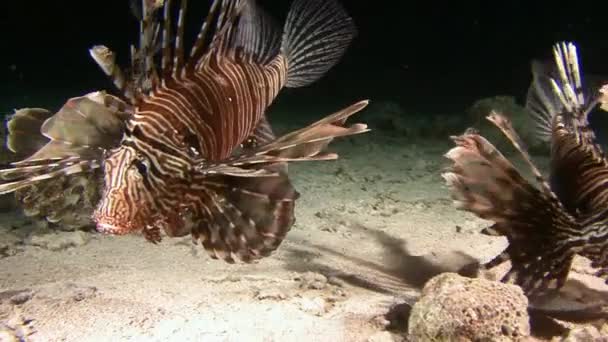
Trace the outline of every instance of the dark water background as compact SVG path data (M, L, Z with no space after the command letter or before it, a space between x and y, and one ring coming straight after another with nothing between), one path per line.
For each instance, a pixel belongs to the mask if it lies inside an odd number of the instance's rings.
M422 1L387 0L363 1L341 0L359 26L359 36L341 63L321 81L306 89L287 89L279 98L279 105L305 106L311 103L341 105L365 98L396 102L406 109L420 113L437 113L459 115L478 98L499 95L513 95L522 100L530 80L529 63L531 58L550 57L551 45L556 41L565 39L577 41L586 72L608 74L608 37L605 12L595 9L599 2L581 1L571 3L551 1ZM96 44L104 44L116 51L125 65L128 60L128 46L137 36L138 26L131 14L127 0L99 1L40 1L7 1L2 4L0 25L3 35L0 62L0 112L6 113L17 107L40 106L56 110L67 98L100 89L112 89L112 85L89 57L87 49ZM207 1L190 1L192 8L187 24L191 35L199 29ZM284 17L289 1L275 0L258 0L273 14ZM315 118L325 113L311 113Z

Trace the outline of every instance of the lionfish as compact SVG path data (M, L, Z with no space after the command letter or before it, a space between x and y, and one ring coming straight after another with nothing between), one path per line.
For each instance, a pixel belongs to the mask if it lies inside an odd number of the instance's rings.
M338 2L331 0L294 0L282 32L277 30L273 20L251 0L214 0L187 58L184 51L184 23L188 0L181 0L176 28L172 23L172 0L142 0L139 49L132 48L131 73L125 73L117 66L113 52L105 46L95 46L89 52L121 92L120 98L100 91L69 100L59 112L44 121L40 130L51 141L32 156L0 172L6 183L0 185L0 193L9 192L60 176L103 170L103 189L100 200L92 215L99 232L120 235L140 231L148 241L158 243L163 232L168 236L192 235L194 241L200 241L211 257L235 263L235 258L249 262L268 255L277 248L295 221L294 206L299 194L289 181L286 164L291 161L329 160L338 156L324 150L333 138L367 132L367 125L361 124L345 125L347 118L367 106L367 101L358 102L304 128L276 138L265 116L265 112L282 88L306 86L321 78L342 56L356 33L354 23ZM160 62L156 58L154 46L158 35L162 38Z
M536 61L532 63L533 80L528 92L526 107L537 124L537 136L550 144L550 174L548 182L534 164L523 142L505 116L493 111L487 118L504 133L529 167L539 186L532 185L490 142L472 130L452 138L456 145L446 155L453 163L448 171L443 174L457 206L493 223L483 233L507 238L509 244L505 251L485 266L492 267L509 259L511 267L502 280L515 282L532 298L555 292L563 287L576 254L589 258L599 277L608 280L608 193L606 186L608 182L608 162L588 122L588 115L600 102L600 90L582 81L576 46L572 43L560 43L553 46L555 64L544 64Z

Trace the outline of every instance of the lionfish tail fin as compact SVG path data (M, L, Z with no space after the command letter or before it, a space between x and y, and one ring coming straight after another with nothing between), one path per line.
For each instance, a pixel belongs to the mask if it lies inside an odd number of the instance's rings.
M452 138L457 146L447 152L446 156L453 164L441 175L445 180L457 207L473 213L479 217L495 222L491 228L484 230L485 234L505 236L510 242L506 250L488 265L493 265L500 261L511 260L512 267L503 280L512 280L523 288L529 296L535 296L548 289L561 287L565 280L573 254L572 248L563 244L556 236L575 227L575 223L552 197L548 196L529 183L497 149L483 137L474 133L467 133Z
M282 172L279 165L266 166L268 172L277 173L272 177L235 177L226 175L210 177L205 180L206 189L213 192L207 205L206 218L192 230L193 237L200 240L207 251L213 258L218 258L231 263L235 261L235 257L243 262L250 262L265 257L278 248L295 221L294 212L295 201L299 195L290 183L286 173Z
M329 69L335 65L345 52L350 43L356 35L356 28L352 20L341 5L335 0L295 0L288 15L283 35L281 50L288 60L287 87L300 87L308 85L321 78Z

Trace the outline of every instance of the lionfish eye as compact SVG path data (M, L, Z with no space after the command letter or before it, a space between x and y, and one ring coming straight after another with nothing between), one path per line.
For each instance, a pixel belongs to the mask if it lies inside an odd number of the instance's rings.
M147 174L148 168L146 164L140 159L135 159L133 162L133 164L141 175L144 176Z
M241 148L250 149L255 148L258 146L258 142L256 138L254 137L249 137L241 144Z

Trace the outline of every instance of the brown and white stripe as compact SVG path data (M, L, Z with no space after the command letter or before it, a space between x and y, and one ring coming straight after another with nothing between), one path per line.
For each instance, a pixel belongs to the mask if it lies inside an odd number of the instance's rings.
M344 126L347 118L365 107L367 102L358 103L291 135L276 139L263 115L283 87L307 85L320 77L340 58L355 32L352 21L335 1L313 0L296 0L288 17L282 41L266 15L250 0L225 1L215 0L189 55L185 59L183 35L187 2L181 1L174 46L170 46L173 30L170 16L172 1L165 1L163 25L144 19L141 25L141 44L139 52L144 54L145 79L141 81L124 78L107 51L98 47L91 50L93 57L135 108L126 125L121 145L111 151L105 160L105 191L94 216L100 231L117 234L141 230L149 241L158 242L162 231L171 236L190 234L199 239L212 256L234 263L234 258L249 261L265 256L277 248L294 221L294 203L298 196L288 179L284 162L295 160L326 160L337 156L320 151L335 137L360 133L367 130L365 125ZM156 70L150 52L152 27L162 27L162 57L160 70ZM153 10L143 10L143 18L151 18ZM303 22L300 15L311 20ZM149 89L142 84L152 84Z
M608 164L586 119L597 103L598 92L585 85L581 77L576 48L571 42L554 46L555 65L533 64L533 81L528 94L527 106L538 125L538 136L551 145L551 175L548 183L535 166L523 144L506 117L494 112L487 118L501 129L528 163L540 187L531 185L495 147L478 134L469 133L453 138L457 146L445 155L454 163L443 175L459 208L466 210L496 223L483 232L487 234L505 236L509 242L507 249L486 266L490 267L510 259L512 267L503 280L512 280L523 288L528 296L535 297L562 287L568 275L574 255L579 254L589 257L593 266L599 269L597 275L608 279Z

